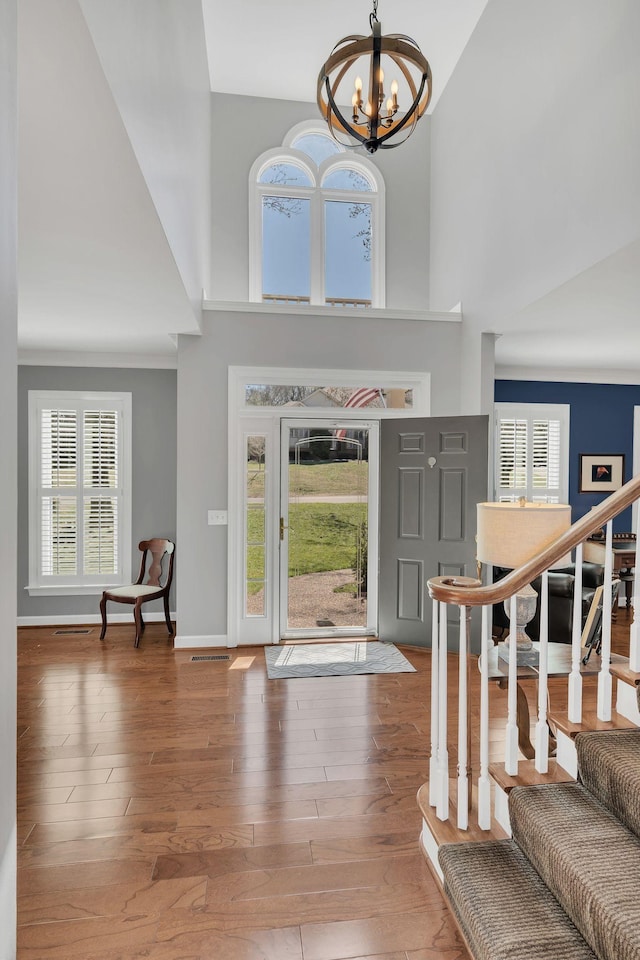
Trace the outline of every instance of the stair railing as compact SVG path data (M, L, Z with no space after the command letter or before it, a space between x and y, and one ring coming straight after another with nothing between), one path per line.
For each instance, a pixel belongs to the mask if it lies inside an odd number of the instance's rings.
M548 771L549 731L547 720L548 694L548 569L575 548L575 576L570 671L568 675L568 720L574 724L582 721L582 676L580 672L582 628L581 592L584 541L596 531L606 528L604 584L611 584L613 564L612 519L640 498L640 478L639 474L573 525L554 542L501 580L488 584L469 577L441 576L430 579L427 586L433 602L432 616L431 742L429 801L441 821L449 820L450 803L448 726L449 722L448 685L448 606L458 606L458 636L457 801L457 827L462 830L468 829L471 791L468 750L470 740L467 684L469 661L468 647L470 607L482 607L480 666L480 761L477 787L479 828L490 830L492 817L489 769L489 651L493 645L491 634L492 605L509 600L510 619L505 767L506 774L517 775L519 760L517 708L516 593L537 577L541 575L537 721L535 728L535 767L540 774ZM597 695L597 715L600 720L610 720L612 712L611 634L612 592L605 588L603 592L602 633ZM640 619L639 615L630 628L629 668L640 673ZM640 610L639 576L634 578L633 610ZM636 543L640 546L640 513L637 509Z

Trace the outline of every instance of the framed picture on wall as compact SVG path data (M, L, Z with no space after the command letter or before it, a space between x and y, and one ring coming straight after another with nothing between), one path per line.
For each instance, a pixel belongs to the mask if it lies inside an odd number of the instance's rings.
M618 490L624 483L624 454L581 454L580 459L580 483L579 492L589 492L608 493Z

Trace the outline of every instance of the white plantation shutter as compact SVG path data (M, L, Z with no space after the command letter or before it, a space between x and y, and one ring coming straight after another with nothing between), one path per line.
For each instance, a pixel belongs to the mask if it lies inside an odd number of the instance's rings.
M496 403L495 440L496 459L495 468L495 501L518 500L521 496L530 501L562 503L568 502L568 459L569 405L518 404Z
M129 394L92 394L30 392L31 476L32 492L30 515L30 591L67 592L75 586L81 592L98 592L106 586L130 580L130 444L131 399Z
M115 574L117 570L118 546L118 530L117 526L118 512L118 496L108 497L92 497L84 497L84 574Z
M84 410L84 447L83 452L84 474L84 486L89 487L116 487L118 483L118 415L116 410Z
M41 480L43 487L61 487L68 486L75 487L77 482L77 413L73 410L46 410L42 410L42 425Z
M77 569L77 505L75 497L43 495L41 499L42 507L40 533L42 547L41 570L43 576L75 576Z
M526 488L527 464L527 420L512 418L502 418L498 421L497 442L498 460L496 474L498 488L502 491L510 491L516 499L520 494L516 492ZM506 499L503 495L498 499Z
M118 541L117 521L118 515L118 413L114 410L84 410L83 470L85 491L94 490L93 495L85 495L83 516L84 536L84 547L83 568L85 574L113 574L117 573ZM109 490L113 490L113 495L106 496Z

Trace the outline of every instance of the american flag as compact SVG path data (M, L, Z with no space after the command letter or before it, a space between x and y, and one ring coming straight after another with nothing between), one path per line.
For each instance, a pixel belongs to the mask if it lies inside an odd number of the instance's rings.
M344 408L361 408L368 405L379 396L381 396L381 392L380 388L366 387L360 387L354 391L344 404ZM342 440L346 437L347 428L341 428L335 432L335 439Z

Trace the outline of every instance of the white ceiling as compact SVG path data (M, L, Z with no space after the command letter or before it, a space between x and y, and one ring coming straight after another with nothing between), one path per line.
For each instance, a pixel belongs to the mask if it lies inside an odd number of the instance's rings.
M324 0L314 3L304 0L247 0L231 3L220 0L202 0L212 89L216 92L315 102L318 72L341 37L353 34L370 35L369 17L372 9L371 0ZM384 34L403 33L415 40L430 63L433 79L432 111L488 1L480 0L379 0L378 17ZM241 64L238 59L238 44L242 47Z
M510 318L504 335L496 342L496 362L502 366L572 368L587 370L607 370L632 373L634 380L640 367L640 241L630 244L562 285Z

